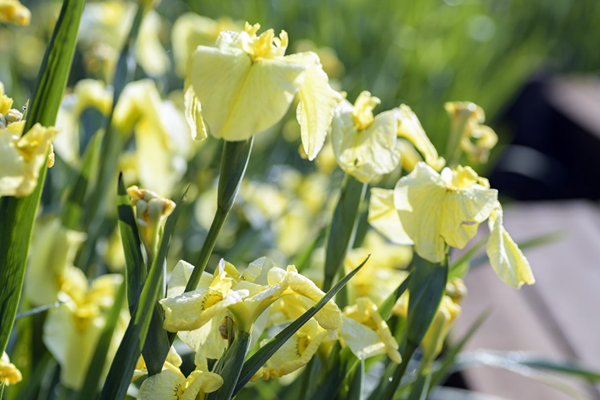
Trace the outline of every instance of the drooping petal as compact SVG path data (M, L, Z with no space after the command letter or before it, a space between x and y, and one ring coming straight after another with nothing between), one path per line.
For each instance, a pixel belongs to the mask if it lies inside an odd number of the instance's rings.
M380 341L379 337L375 331L350 318L344 317L344 321L343 325L340 329L340 335L345 345L347 345L355 356L360 359L364 360L370 357L381 354L385 354L385 345Z
M398 118L398 129L397 133L399 137L404 137L414 144L417 149L422 153L428 165L438 171L444 166L445 162L444 158L438 156L437 151L427 136L419 120L409 106L403 104L396 110Z
M195 140L202 140L206 139L208 135L207 130L202 117L202 106L196 95L193 87L189 81L189 73L184 82L184 99L185 117L190 129L192 138Z
M231 40L227 39L227 43L219 48L199 46L191 58L189 71L190 83L197 98L202 105L202 115L213 136L231 141L245 140L255 134L271 127L281 119L289 108L294 96L300 90L307 66L277 59L263 59L253 62L251 57L243 50L229 45Z
M285 61L302 64L308 67L304 75L304 83L299 91L300 101L297 111L297 118L301 128L301 137L304 150L307 155L309 160L313 161L323 146L328 131L331 125L335 109L342 99L341 95L329 86L329 80L327 75L323 70L322 66L318 57L315 53L308 52L291 55L284 58Z
M498 206L491 214L488 222L490 229L490 236L487 244L486 251L492 266L499 277L506 283L516 288L520 288L524 284L531 285L535 283L535 279L528 261L525 257L522 252L503 226L503 210Z
M387 111L376 116L370 125L359 131L355 123L354 108L345 100L337 109L332 126L332 142L335 155L339 165L345 172L350 174L362 182L368 183L376 177L394 170L400 162L400 152L396 147L397 117L395 111Z
M390 190L378 188L372 188L369 206L368 221L377 231L396 244L407 245L412 245L413 242L406 232L405 232L394 204L394 190Z
M143 19L135 48L135 55L136 59L140 65L149 76L155 77L163 74L168 71L170 65L170 61L165 49L160 42L159 35L162 23L161 18L157 12L150 10Z
M218 359L222 356L224 351L227 347L227 341L221 335L219 328L227 314L227 310L222 310L217 314L207 323L198 329L189 331L179 331L178 334L179 338L186 344L192 348L197 354L200 354L207 358L214 359Z

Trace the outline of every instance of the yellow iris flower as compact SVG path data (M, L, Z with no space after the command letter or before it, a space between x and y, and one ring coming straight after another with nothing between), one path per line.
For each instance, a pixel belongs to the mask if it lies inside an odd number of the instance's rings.
M9 357L5 351L0 359L0 384L9 385L19 383L22 379L22 375L18 368L13 364L11 363Z
M309 160L314 159L322 147L333 116L334 110L342 96L330 87L317 55L311 52L284 56L288 43L288 37L285 30L276 38L272 29L268 30L257 36L260 25L251 25L247 23L242 33L222 32L215 47L199 46L190 58L185 93L187 118L192 128L194 139L206 138L205 122L209 125L210 133L215 137L231 141L244 140L275 125L284 116L297 93L301 101L297 110L297 117L300 123L302 143Z
M451 119L453 129L457 129L457 125L459 125L464 114L468 116L461 133L460 144L460 148L466 152L472 162L483 163L487 162L489 155L489 151L497 144L498 138L493 129L483 124L485 117L483 109L471 102L447 102L445 107Z
M58 300L58 294L66 283L70 280L72 275L82 273L73 264L76 253L87 237L85 233L73 231L63 227L59 218L54 218L46 222L39 221L37 222L26 273L25 295L34 306L42 306L54 303Z
M8 22L19 25L29 25L30 21L31 15L30 11L17 0L0 0L0 22Z
M179 368L167 362L163 371L155 375L148 377L142 384L138 393L137 399L142 400L203 400L206 393L211 393L219 389L224 383L220 375L207 371L206 366L199 366L186 378L181 372Z
M205 273L201 279L197 290L162 299L160 303L165 311L164 328L169 331L197 330L216 316L223 316L221 312L228 310L233 317L239 331L251 332L254 324L273 302L285 296L292 295L307 309L311 307L325 295L310 279L299 274L294 266L288 266L287 271L273 266L267 271L263 271L263 267L266 263L264 257L251 264L242 274L232 265L222 260L213 276ZM329 301L315 317L321 327L328 330L335 330L342 324L341 312L333 301ZM167 296L175 295L180 289L174 290L174 287L183 287L182 273L178 274ZM266 285L256 283L258 277L264 279L266 274Z
M369 215L374 227L383 231L386 236L395 238L401 230L413 241L417 253L428 261L439 263L445 258L447 246L463 248L476 233L480 223L488 219L492 231L487 249L489 259L494 269L503 281L510 285L519 288L523 283L531 284L535 282L528 262L502 226L502 210L497 198L497 191L490 188L487 180L478 176L470 167L459 167L455 170L446 168L439 174L426 164L421 162L416 167L414 171L399 180L394 191L382 192L386 194L387 202L377 204L378 210ZM390 207L390 197L394 202L394 207ZM392 227L392 232L386 231L386 227ZM397 211L398 218L393 214L393 209ZM401 229L394 225L399 221ZM388 210L384 212L386 205Z
M259 369L251 379L252 382L261 379L267 380L279 378L295 371L308 363L316 353L322 343L331 339L328 334L328 332L320 327L316 320L311 319L305 324L268 359L265 365ZM264 340L262 344L266 344L269 340Z
M173 367L177 368L181 367L183 362L181 358L173 346L171 346L164 364L163 370L167 369L171 369ZM132 382L145 375L148 373L146 364L144 358L140 355L136 364L134 372L132 379Z
M106 315L113 303L116 292L122 281L122 275L104 275L96 279L89 286L87 280L82 271L78 270L70 275L59 293L59 298L64 304L49 311L47 320L44 326L43 339L46 346L61 366L61 382L64 386L75 389L80 389L83 384L87 371L106 321ZM108 361L113 358L126 329L128 317L127 311L123 309L112 339L107 356ZM105 366L103 377L108 371L110 361Z
M22 197L31 194L36 187L40 169L45 164L50 168L54 162L54 155L52 151L47 156L51 143L59 132L54 128L42 127L38 122L25 134L21 136L26 122L22 120L22 115L18 110L12 109L13 100L4 94L4 86L0 81L0 196L11 196Z
M405 138L414 144L425 157L426 162L436 169L443 167L445 160L439 157L435 148L429 140L416 116L408 106L402 105L398 108L381 113L374 117L373 110L380 102L379 98L371 96L368 91L363 91L352 106L346 99L336 110L332 125L332 140L334 152L339 165L347 173L352 175L361 182L369 183L379 176L393 171L399 164L401 157L401 146L397 142L397 137Z
M362 360L380 354L387 354L394 363L401 363L401 357L398 351L399 346L395 338L393 337L389 328L378 312L377 307L369 298L359 298L354 305L344 308L344 322L339 331L341 339L345 345L347 345L356 357Z

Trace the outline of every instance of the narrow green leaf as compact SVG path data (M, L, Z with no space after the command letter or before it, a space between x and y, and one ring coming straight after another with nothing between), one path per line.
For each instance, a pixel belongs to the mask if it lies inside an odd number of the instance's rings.
M172 214L168 219L162 236L160 240L159 249L152 265L148 276L146 280L137 306L111 366L100 396L100 400L120 400L125 397L135 366L142 351L159 291L163 268L172 234L183 204L183 195Z
M130 314L133 315L145 282L147 273L145 263L141 249L141 243L137 227L134 211L126 191L125 184L120 173L118 183L118 213L119 225L126 264L127 297Z
M407 323L407 343L415 347L420 346L422 340L435 317L446 288L448 272L447 259L445 264L438 264L432 263L422 258L415 254L415 268L408 286L410 295L409 297Z
M447 375L449 370L453 364L456 357L466 344L485 321L491 313L491 309L486 309L476 320L471 326L467 332L456 345L452 346L446 353L439 364L439 368L436 368L435 372L433 373L431 386L433 387L439 384Z
M406 278L398 287L395 291L390 294L378 308L378 311L382 318L387 321L390 318L392 310L394 306L398 300L403 294L407 289L409 284L412 273L412 271Z
M335 209L332 221L327 230L327 241L325 267L325 273L323 286L323 290L328 291L332 286L335 276L339 274L348 251L352 248L357 227L360 207L361 203L365 197L368 185L359 181L350 175L346 175L342 187L339 199Z
M32 230L46 174L45 164L40 171L37 186L31 195L22 198L4 197L0 199L0 264L0 280L4 288L0 293L0 354L4 351L13 326L21 293ZM46 51L41 67L36 90L28 114L24 130L25 134L37 123L47 126L54 125L67 81L75 49L78 29L83 8L84 0L64 0L62 8L51 39Z
M361 362L351 351L348 346L341 350L339 343L335 343L328 361L329 366L326 373L327 379L320 384L313 393L312 400L328 400L336 397L343 387L346 382L351 378L357 367Z
M265 363L285 342L289 339L333 297L365 264L369 260L369 256L355 269L347 275L331 289L327 292L323 298L296 320L289 325L279 333L251 357L245 363L235 389L234 396Z
M468 271L469 267L469 262L476 253L486 244L489 237L489 234L482 238L461 257L452 264L449 269L449 279L454 278L463 278Z
M37 400L40 389L45 376L48 374L49 369L57 364L50 353L46 351L43 356L34 367L27 380L27 384L22 386L17 397L20 400Z
M82 216L84 200L92 175L94 168L98 163L99 152L103 134L103 131L97 131L94 135L87 147L82 158L80 169L76 178L75 182L70 191L62 215L62 225L67 228L73 230L77 230Z
M108 351L113 337L113 334L119 320L121 311L123 307L126 296L126 282L124 281L121 285L114 299L114 302L106 319L105 325L99 339L92 359L89 365L83 386L76 398L78 400L86 400L95 398L97 394L102 373L103 373Z
M510 355L519 353L508 353L483 350L481 351L465 352L461 353L457 359L456 370L470 367L483 365L507 370L540 382L556 389L578 400L591 400L592 398L553 376L537 369L529 366L519 361L517 357Z

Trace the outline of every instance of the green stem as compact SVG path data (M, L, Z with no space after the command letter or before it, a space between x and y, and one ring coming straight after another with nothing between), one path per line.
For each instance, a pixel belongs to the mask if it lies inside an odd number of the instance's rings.
M405 373L408 365L417 348L411 344L407 343L406 347L402 355L402 363L397 366L391 379L382 398L384 400L392 400L399 385L401 380Z
M232 396L244 365L244 362L249 349L250 341L250 334L246 332L237 332L235 339L232 345L218 362L213 372L217 373L222 376L225 383L219 390L206 396L206 400L229 400Z
M349 249L353 247L359 216L360 205L365 197L368 184L359 181L350 175L346 175L343 182L339 200L336 206L331 224L328 229L327 238L327 247L325 265L325 272L323 290L326 292L332 287L335 276L340 272Z

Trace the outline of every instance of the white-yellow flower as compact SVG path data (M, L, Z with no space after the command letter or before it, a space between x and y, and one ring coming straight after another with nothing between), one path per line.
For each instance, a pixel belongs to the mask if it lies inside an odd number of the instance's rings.
M116 292L122 281L122 275L104 275L96 279L88 286L87 278L78 269L71 274L63 285L59 294L59 298L64 304L49 311L47 320L44 326L43 341L61 367L61 382L64 386L75 389L80 389L83 384L87 371L106 321L106 315L113 303ZM115 354L126 329L128 316L123 309L108 350L107 359L111 360ZM107 373L111 362L107 362L103 373L104 377Z
M379 98L371 96L368 91L363 91L352 106L346 99L336 110L332 126L332 140L334 152L339 165L347 173L352 175L361 182L369 183L379 176L393 171L398 165L402 156L401 151L402 146L397 140L397 136L407 139L415 145L424 156L427 162L436 169L440 169L444 164L444 159L439 157L436 150L427 137L416 116L407 105L402 105L398 108L373 116L373 110L380 102Z
M30 21L31 15L30 11L17 0L0 0L0 22L8 22L19 25L29 25Z
M466 152L472 162L483 163L487 162L490 150L496 145L498 138L493 129L483 124L485 117L483 109L471 102L449 102L444 105L450 117L453 131L462 128L462 132L455 132L461 135L459 147Z
M377 307L369 298L358 298L355 304L344 309L344 322L342 326L339 330L341 338L344 344L348 346L356 357L362 360L380 354L387 354L394 363L401 363L401 357L398 351L399 346L395 338L393 337L389 328L378 312Z
M317 55L310 52L284 56L289 39L283 30L278 38L271 29L257 36L260 25L247 25L242 33L222 32L215 47L199 46L190 59L186 87L186 112L195 138L202 139L206 136L205 122L213 136L231 141L245 140L255 134L266 130L282 119L297 93L300 99L297 114L301 127L302 144L309 159L314 159L322 147L333 116L333 111L341 99L341 95L329 87L327 75L323 71Z
M206 393L211 393L219 389L224 383L220 375L207 371L206 368L197 368L186 378L181 372L179 368L166 362L164 371L149 377L141 384L137 399L142 400L203 400Z
M18 383L22 380L22 375L20 371L10 360L6 352L5 351L0 359L0 384L6 385L10 385Z
M462 248L474 237L480 224L489 218L491 233L487 248L488 256L493 267L503 281L510 285L519 288L523 283L534 284L534 279L529 264L514 242L502 226L502 210L497 198L497 191L489 188L489 181L480 177L469 167L458 166L456 170L446 168L439 174L426 164L421 162L416 167L414 171L399 180L393 192L382 192L387 201L375 205L379 208L370 215L371 222L376 229L382 230L385 235L392 238L399 236L399 232L403 231L414 243L416 252L422 257L432 262L439 263L446 257L447 246ZM393 213L389 196L393 197L397 218ZM399 220L401 228L396 225Z

